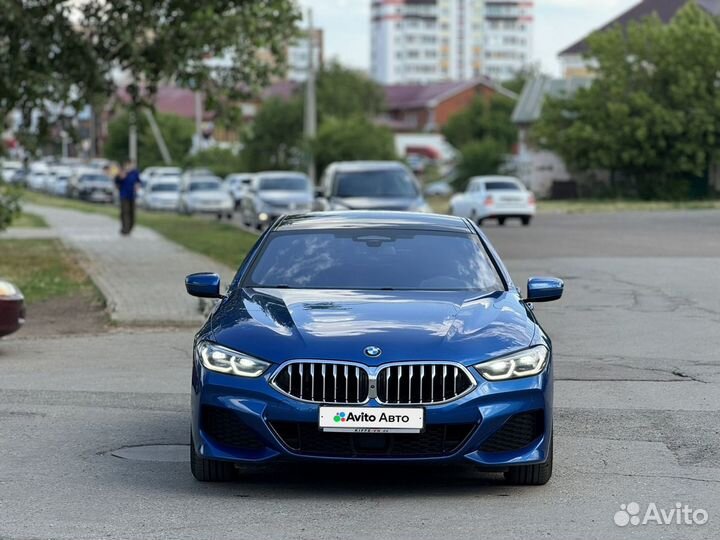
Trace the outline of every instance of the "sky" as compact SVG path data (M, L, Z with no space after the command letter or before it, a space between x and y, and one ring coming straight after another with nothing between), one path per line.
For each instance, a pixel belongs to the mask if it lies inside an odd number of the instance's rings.
M535 0L534 59L540 64L542 71L551 75L560 76L560 71L556 56L558 52L583 37L592 30L601 26L641 0ZM370 0L298 0L303 9L312 8L315 24L325 31L325 59L337 58L342 64L355 68L369 70L370 42Z

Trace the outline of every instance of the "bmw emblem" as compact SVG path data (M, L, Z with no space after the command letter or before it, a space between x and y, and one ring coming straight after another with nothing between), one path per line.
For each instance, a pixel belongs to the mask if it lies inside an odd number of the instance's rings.
M364 349L364 354L370 358L374 358L379 357L382 353L382 351L379 347L375 346L369 346Z

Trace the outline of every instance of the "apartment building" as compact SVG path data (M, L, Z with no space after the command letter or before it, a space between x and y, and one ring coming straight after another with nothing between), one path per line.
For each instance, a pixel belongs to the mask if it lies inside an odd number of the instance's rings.
M373 0L371 12L371 72L374 79L383 84L422 84L452 80L468 80L484 74L500 80L510 78L530 61L532 34L532 1L455 0Z

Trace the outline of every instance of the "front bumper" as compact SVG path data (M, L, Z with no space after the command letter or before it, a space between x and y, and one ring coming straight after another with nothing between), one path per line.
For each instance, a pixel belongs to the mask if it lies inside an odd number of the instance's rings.
M317 429L320 404L302 402L282 394L269 384L274 368L258 379L248 379L211 372L195 362L193 373L192 409L192 432L196 452L204 458L242 463L261 463L275 460L405 462L468 462L490 469L503 469L513 465L543 463L548 459L552 427L552 361L539 376L511 381L490 383L470 369L479 384L469 393L445 404L425 405L425 433L416 435L365 435L320 433ZM517 439L517 420L537 422L536 430L520 448L507 443ZM449 437L452 432L454 439L448 447L436 441L437 437ZM311 436L310 446L303 446L298 442L301 436ZM296 424L298 437L288 436L288 425L292 433ZM376 407L381 406L372 400L365 406ZM437 442L438 451L427 450ZM218 417L223 426L218 430Z

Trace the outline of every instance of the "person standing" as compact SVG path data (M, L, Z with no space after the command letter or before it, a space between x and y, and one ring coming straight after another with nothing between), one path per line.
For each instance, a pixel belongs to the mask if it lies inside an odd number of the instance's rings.
M121 235L129 235L134 226L135 216L135 202L138 185L141 183L138 171L132 162L128 162L120 173L115 178L115 183L119 193L120 203Z

